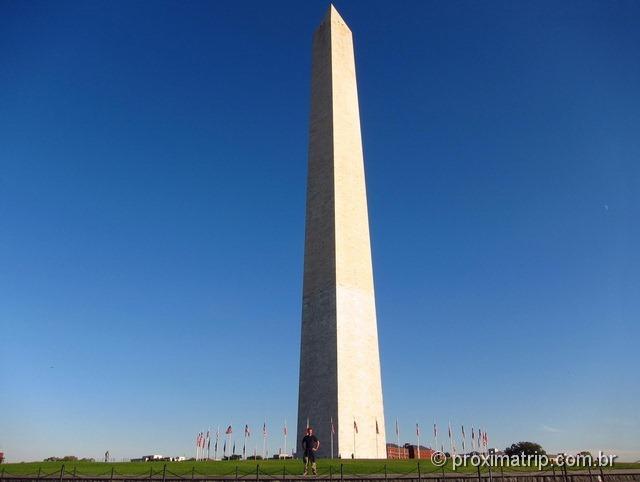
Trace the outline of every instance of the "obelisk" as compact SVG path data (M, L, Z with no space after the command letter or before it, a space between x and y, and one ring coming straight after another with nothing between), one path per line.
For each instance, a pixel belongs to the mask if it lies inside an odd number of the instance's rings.
M311 106L309 138L304 269L297 444L300 453L300 441L309 422L321 443L317 456L331 457L332 423L335 430L333 437L333 456L345 458L386 458L386 443L374 290L364 169L352 33L332 4L326 16L314 34L313 43Z

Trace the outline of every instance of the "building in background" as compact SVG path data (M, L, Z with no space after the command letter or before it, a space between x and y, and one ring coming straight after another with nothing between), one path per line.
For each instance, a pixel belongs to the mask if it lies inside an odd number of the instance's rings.
M409 450L405 447L400 447L393 443L386 443L387 459L409 459Z

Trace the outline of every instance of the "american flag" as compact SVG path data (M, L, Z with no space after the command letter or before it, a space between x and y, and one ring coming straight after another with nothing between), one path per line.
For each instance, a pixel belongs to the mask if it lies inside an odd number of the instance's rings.
M396 417L395 424L395 430L396 436L399 436L399 431L398 420Z
M248 424L246 424L245 427L245 437L250 437L250 430L248 426Z
M232 426L233 425L229 425L228 428L227 428L225 433L227 434L231 434L233 433Z
M262 428L263 434L263 435L265 438L267 434L266 421L263 424L263 430Z
M379 434L379 428L377 420L377 418L375 422L376 434Z
M436 423L434 421L433 429L434 437L436 437L437 439L438 432Z
M416 423L416 434L418 438L420 436L420 432L419 425L420 424Z
M335 433L335 429L332 417L331 418L331 434L334 435Z
M287 427L285 423L283 432L286 437L287 434Z
M355 433L357 434L358 432L358 427L356 422L355 419L353 425Z

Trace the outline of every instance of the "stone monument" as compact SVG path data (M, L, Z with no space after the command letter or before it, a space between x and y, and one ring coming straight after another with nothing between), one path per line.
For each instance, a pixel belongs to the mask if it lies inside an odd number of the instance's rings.
M326 16L314 34L313 43L311 105L309 137L300 371L297 434L298 453L307 424L312 425L321 443L319 457L366 458L386 458L386 442L368 215L352 33L332 4Z

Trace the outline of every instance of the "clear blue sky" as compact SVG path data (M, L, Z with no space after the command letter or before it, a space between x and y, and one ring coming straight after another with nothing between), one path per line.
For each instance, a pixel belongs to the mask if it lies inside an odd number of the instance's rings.
M107 449L117 458L153 453L191 455L195 433L209 425L250 424L256 432L266 415L273 449L281 446L282 423L296 417L311 35L327 10L328 2L1 2L0 9L0 445L11 461L69 454L97 457ZM640 459L640 359L640 2L478 2L472 1L344 2L335 5L354 31L368 189L388 437L393 440L393 421L398 415L404 440L410 441L416 420L430 433L432 423L485 427L497 448L522 439L538 441L549 450L604 449L628 459Z

